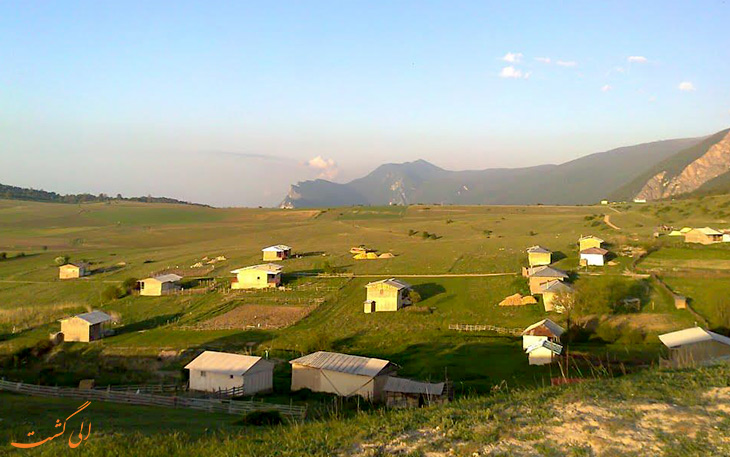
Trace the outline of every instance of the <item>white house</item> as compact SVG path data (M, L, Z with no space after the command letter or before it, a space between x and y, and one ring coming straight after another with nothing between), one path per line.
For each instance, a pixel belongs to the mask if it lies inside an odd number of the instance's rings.
M529 365L542 365L551 363L562 351L562 346L559 344L560 340L560 336L564 333L564 329L554 322L549 319L545 319L530 326L524 330L522 334L523 340L523 349L528 355Z
M685 366L699 364L710 364L720 360L730 361L730 338L704 329L700 327L694 327L678 331L659 335L659 339L669 350L669 358L671 363L676 366Z
M605 259L608 252L607 250L599 247L592 247L580 251L580 257L581 265L598 266L605 266Z
M272 261L283 260L291 257L292 252L292 248L289 246L279 244L281 245L276 245L267 247L262 249L263 257L263 261Z
M190 390L213 392L236 389L236 395L251 395L262 392L269 392L273 390L273 372L274 364L260 357L212 351L205 351L183 368L189 370L189 386Z

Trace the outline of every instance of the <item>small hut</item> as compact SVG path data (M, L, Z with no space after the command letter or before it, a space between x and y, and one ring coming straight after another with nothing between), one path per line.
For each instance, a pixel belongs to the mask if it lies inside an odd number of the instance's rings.
M90 342L103 338L103 324L111 321L112 317L102 311L93 311L66 318L61 320L61 332L63 335L63 341L70 342Z
M522 333L523 339L523 348L528 355L529 365L542 365L551 363L562 351L562 346L559 344L560 340L560 336L564 333L564 329L550 319L544 319L526 328Z

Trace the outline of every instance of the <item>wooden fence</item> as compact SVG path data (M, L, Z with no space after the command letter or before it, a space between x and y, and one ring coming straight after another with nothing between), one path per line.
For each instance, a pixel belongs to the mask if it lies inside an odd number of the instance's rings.
M113 390L87 389L81 389L65 387L51 387L0 380L0 392L1 390L36 396L55 397L79 399L147 406L153 406L173 408L186 408L215 413L221 413L241 415L256 411L277 411L285 417L292 419L303 419L306 413L306 407L300 406L276 404L252 401L243 401L156 395Z
M517 328L508 328L496 326L485 324L449 324L449 330L455 330L461 332L489 331L512 336L521 336L523 329Z

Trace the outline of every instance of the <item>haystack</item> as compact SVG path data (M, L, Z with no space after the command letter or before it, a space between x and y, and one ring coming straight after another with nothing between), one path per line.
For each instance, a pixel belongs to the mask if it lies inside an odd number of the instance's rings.
M517 293L515 294L507 297L499 303L499 306L521 306L522 304L522 298L521 294Z
M521 301L522 305L528 305L537 304L537 300L534 296L530 295L528 295L523 297L522 297Z
M369 252L366 254L366 258L369 259L377 259L378 257L378 255L374 252Z
M367 257L366 253L362 252L357 254L353 257L356 260L360 260L367 259Z
M385 259L392 258L396 257L392 254L393 253L387 252L380 255L379 256L380 259Z

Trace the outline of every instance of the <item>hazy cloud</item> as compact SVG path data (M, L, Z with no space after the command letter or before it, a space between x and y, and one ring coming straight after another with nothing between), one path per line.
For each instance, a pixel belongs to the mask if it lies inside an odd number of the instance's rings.
M695 91L696 89L693 83L688 81L683 81L685 82L681 82L678 86L678 89L682 91Z
M603 92L607 92L611 90L613 88L609 85L607 84L603 86L602 85L601 90Z
M524 79L529 78L530 73L524 73L520 70L512 66L507 66L502 69L499 75L501 78Z
M519 63L523 57L523 53L512 53L508 52L501 60L512 63Z
M336 162L332 159L323 158L320 154L307 162L307 166L312 169L318 171L318 178L321 178L330 180L335 178L339 174L339 169Z
M535 60L540 62L548 64L551 63L551 59L548 57L536 57Z
M558 60L556 63L557 65L565 67L573 67L577 66L577 62L573 61L566 61Z
M258 153L239 152L231 151L213 150L215 151L202 151L199 153L206 155L226 156L242 158L251 159L260 159L265 160L278 161L285 160L285 158L277 156L270 155Z
M630 56L627 58L628 62L635 63L645 63L649 60L646 57L642 56Z

